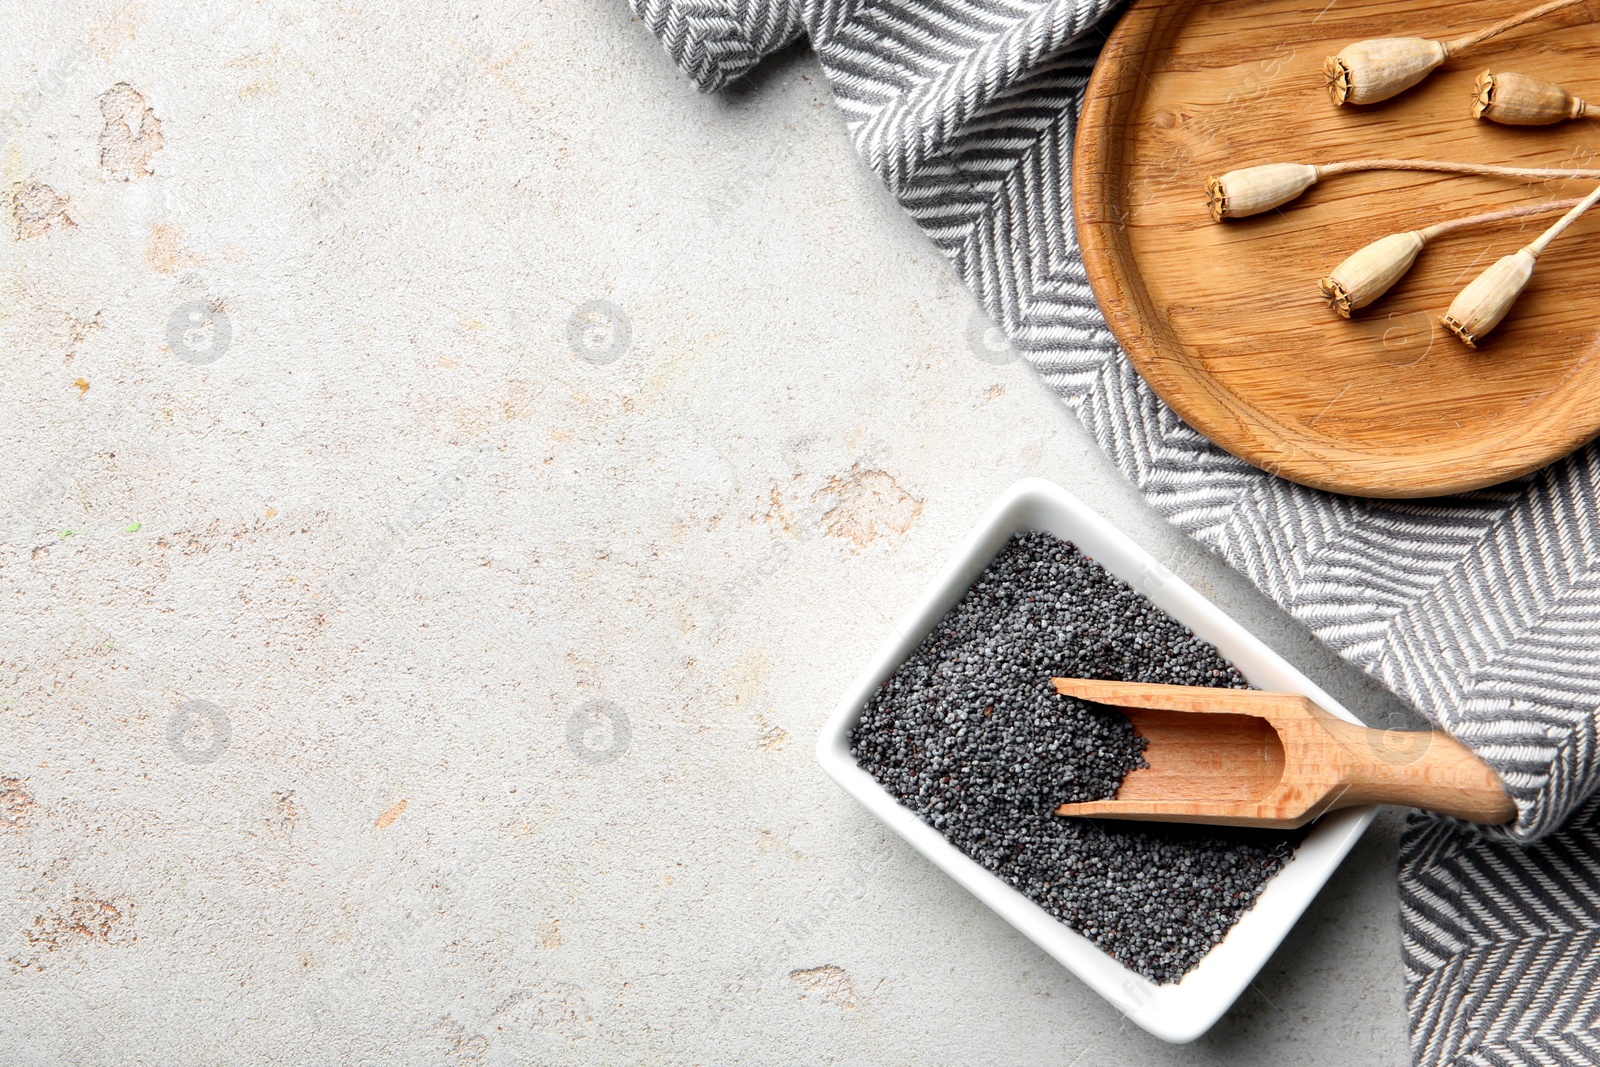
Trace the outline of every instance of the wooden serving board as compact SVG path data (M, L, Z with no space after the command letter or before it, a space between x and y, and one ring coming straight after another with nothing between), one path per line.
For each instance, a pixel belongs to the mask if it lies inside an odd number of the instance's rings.
M1091 285L1117 339L1145 380L1188 423L1229 452L1287 479L1328 490L1374 497L1431 496L1487 486L1534 470L1573 451L1600 431L1600 210L1592 212L1549 248L1512 315L1474 352L1449 335L1438 321L1456 293L1485 267L1524 245L1558 216L1541 216L1445 235L1426 247L1411 273L1382 299L1347 322L1328 310L1316 283L1352 251L1381 236L1498 208L1586 194L1593 182L1533 183L1412 173L1364 173L1325 179L1299 200L1261 216L1213 224L1207 212L1205 181L1232 169L1268 162L1326 163L1361 157L1429 158L1511 165L1600 168L1600 122L1580 121L1541 129L1497 126L1471 119L1472 83L1484 68L1540 75L1600 104L1600 0L1523 27L1449 62L1409 93L1371 107L1334 107L1324 90L1323 59L1355 40L1386 36L1455 37L1529 7L1527 0L1483 0L1473 4L1393 0L1137 0L1112 34L1090 84L1078 131L1074 175L1076 224Z

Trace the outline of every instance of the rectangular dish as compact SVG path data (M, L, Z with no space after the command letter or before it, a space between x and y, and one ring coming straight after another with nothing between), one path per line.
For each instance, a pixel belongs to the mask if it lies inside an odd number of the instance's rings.
M1070 542L1227 656L1252 685L1265 690L1300 693L1352 723L1358 720L1295 668L1063 488L1038 478L1016 483L995 503L833 711L818 740L818 757L824 769L843 789L936 865L1145 1030L1166 1041L1180 1043L1196 1039L1216 1022L1263 966L1370 823L1375 808L1350 808L1319 819L1285 867L1266 886L1253 909L1179 982L1159 987L1121 964L964 854L885 791L850 755L849 735L868 699L961 597L1014 532L1045 531Z

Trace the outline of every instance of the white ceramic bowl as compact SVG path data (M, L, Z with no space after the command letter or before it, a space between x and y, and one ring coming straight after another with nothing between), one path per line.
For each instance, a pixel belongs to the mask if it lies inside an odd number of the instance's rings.
M869 698L965 592L1006 541L1017 531L1046 531L1072 543L1221 651L1256 688L1302 694L1343 719L1360 722L1320 688L1071 494L1046 480L1030 479L1015 484L997 501L838 705L819 738L818 757L827 773L858 801L934 863L1149 1033L1171 1042L1189 1042L1204 1033L1224 1013L1263 966L1374 817L1373 807L1346 809L1319 819L1291 860L1266 886L1253 909L1179 983L1158 986L1130 970L962 853L888 793L850 757L848 735Z

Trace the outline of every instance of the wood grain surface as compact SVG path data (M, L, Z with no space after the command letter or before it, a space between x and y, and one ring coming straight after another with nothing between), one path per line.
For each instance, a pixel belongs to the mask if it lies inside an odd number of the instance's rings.
M1460 3L1339 0L1326 4L1276 0L1138 0L1115 28L1091 81L1077 136L1074 178L1076 223L1092 287L1120 344L1146 381L1180 416L1215 443L1260 468L1317 488L1375 497L1431 496L1487 486L1527 473L1570 453L1600 431L1600 216L1594 211L1551 246L1512 315L1474 352L1450 336L1438 321L1457 292L1493 261L1523 246L1558 216L1551 214L1445 235L1425 248L1415 267L1389 294L1348 322L1328 310L1316 283L1351 252L1379 237L1455 217L1589 192L1593 182L1527 182L1411 173L1363 173L1325 179L1297 201L1258 217L1213 224L1206 211L1205 181L1230 169L1270 162L1327 163L1361 157L1429 158L1538 167L1600 167L1600 124L1588 119L1539 129L1498 126L1471 118L1473 81L1486 68L1538 75L1591 98L1600 96L1600 0L1525 26L1446 63L1423 84L1390 101L1364 107L1333 107L1324 90L1323 59L1355 40L1384 36L1452 37L1519 11L1521 0Z

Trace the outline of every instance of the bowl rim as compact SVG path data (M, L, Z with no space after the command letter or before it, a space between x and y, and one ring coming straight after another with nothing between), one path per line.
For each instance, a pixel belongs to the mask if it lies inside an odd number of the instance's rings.
M850 757L848 736L868 699L959 599L1013 533L1042 529L1068 541L1221 651L1251 683L1262 688L1305 695L1330 712L1355 724L1361 721L1249 631L1164 566L1127 535L1060 486L1038 477L1014 483L994 502L881 646L828 718L818 738L817 757L825 772L858 802L922 854L1144 1030L1170 1043L1185 1043L1200 1037L1226 1012L1275 951L1374 818L1375 806L1344 809L1318 819L1286 866L1269 881L1254 906L1182 981L1159 987L1123 965L956 848L941 833L898 802Z

